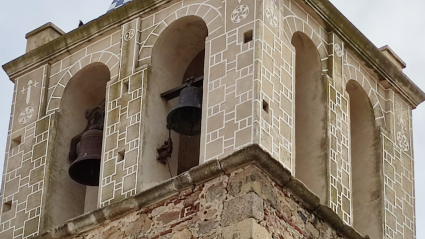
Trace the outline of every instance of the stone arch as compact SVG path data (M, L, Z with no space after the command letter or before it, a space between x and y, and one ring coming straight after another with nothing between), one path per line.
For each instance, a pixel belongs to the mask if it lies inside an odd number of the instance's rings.
M102 51L96 52L85 56L76 62L67 69L63 74L58 83L54 86L51 92L48 97L47 104L47 112L49 113L55 110L58 110L60 106L63 93L66 87L73 76L82 69L87 66L94 63L101 63L108 67L110 74L110 79L116 78L118 76L119 68L119 63L120 59L116 54L106 51Z
M283 26L283 35L287 40L290 43L295 33L300 32L304 33L305 35L309 37L316 47L319 53L322 64L322 71L325 72L327 71L327 63L326 61L328 58L327 42L320 36L320 33L313 29L307 22L300 18L296 16L288 16L283 18L282 22Z
M204 20L208 30L209 35L222 31L224 26L223 17L220 11L211 5L203 3L199 3L197 4L193 4L181 7L170 14L162 20L150 27L146 36L141 39L139 51L139 66L143 64L149 64L151 60L151 56L153 48L158 38L163 31L170 25L177 20L189 16L195 16L199 17Z
M357 82L365 91L368 96L373 108L375 119L376 125L386 128L387 125L384 110L383 103L380 101L376 91L376 87L372 85L369 79L361 73L362 72L353 65L345 64L344 69L345 85L350 81L348 80L353 80Z
M150 163L155 170L149 170L149 167L145 167L142 173L145 178L144 183L149 183L155 181L162 181L167 179L172 175L174 176L190 169L190 168L199 164L200 148L200 134L189 136L167 130L167 118L170 111L176 107L180 99L179 97L168 100L160 97L160 94L181 85L188 77L192 77L196 78L204 75L205 48L205 42L208 35L208 30L205 20L197 16L191 15L175 20L165 29L161 33L156 41L152 51L151 62L149 69L150 73L146 85L146 108L143 113L145 129L144 130L144 138L150 138L143 146L142 153L142 158L156 158L158 153L156 149L164 143L164 140L171 138L173 143L173 151L168 161L170 169L166 166L154 161L145 162Z
M70 157L71 143L74 137L81 134L86 128L88 123L85 116L87 110L91 110L102 105L105 100L107 83L110 79L110 74L109 67L103 63L99 62L95 62L85 66L74 74L70 80L65 84L60 96L59 116L56 127L56 133L54 141L55 148L52 151L52 159L50 163L51 176L49 179L47 192L48 196L48 202L46 205L46 215L50 215L44 222L45 228L53 228L63 223L72 218L97 208L98 190L98 186L88 186L80 184L73 180L69 175L69 169L73 162Z
M383 168L381 158L381 148L379 128L376 126L375 117L370 99L365 90L356 80L349 80L346 85L346 90L349 96L350 120L350 142L351 172L352 198L352 217L353 227L363 235L368 235L374 238L383 238L383 233L382 229L384 204L383 199Z
M321 72L321 62L319 53L314 43L308 36L301 32L295 32L291 40L291 43L295 49L295 149L295 176L300 180L321 199L322 203L326 203L328 186L327 179L327 157L325 148L327 137L327 111L326 106L327 102L326 91L326 85Z

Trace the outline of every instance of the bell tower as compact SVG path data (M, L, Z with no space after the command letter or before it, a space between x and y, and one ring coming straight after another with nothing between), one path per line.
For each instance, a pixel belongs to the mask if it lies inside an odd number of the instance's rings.
M112 223L137 222L133 229L118 230L122 237L151 238L229 238L228 230L238 230L236 224L255 228L269 236L327 238L329 232L351 239L362 237L415 239L415 228L412 124L412 110L425 100L425 94L402 71L404 63L388 46L379 49L370 42L327 0L227 0L178 0L174 1L114 0L106 14L68 33L49 23L27 34L27 53L3 66L15 88L3 179L0 209L0 239L52 238L75 238L83 233L94 233L92 238L109 238ZM317 215L335 215L328 231L315 224ZM279 214L272 220L271 213L297 204L291 215ZM234 180L235 175L248 175L242 180ZM255 170L263 170L266 177L258 176ZM269 224L273 220L288 227ZM132 233L136 228L143 228L144 232ZM303 225L284 232L297 223ZM244 210L250 205L256 210ZM231 235L246 235L242 231ZM245 218L240 218L243 213L250 214ZM245 193L242 200L237 193ZM276 191L279 196L270 198Z

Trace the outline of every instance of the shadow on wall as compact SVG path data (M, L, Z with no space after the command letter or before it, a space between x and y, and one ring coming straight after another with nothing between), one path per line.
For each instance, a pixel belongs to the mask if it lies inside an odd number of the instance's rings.
M292 38L292 44L295 48L295 146L295 176L299 179L311 190L318 195L322 203L326 204L327 194L327 158L326 153L327 149L326 112L326 95L325 84L322 79L321 72L321 63L319 53L316 47L310 38L302 32L296 32Z
M327 148L327 113L326 86L321 74L321 64L319 54L316 47L310 38L303 33L297 31L292 38L292 44L295 48L295 148L296 152L295 159L295 176L299 179L320 198L323 204L327 204L328 187ZM375 122L374 111L367 94L359 83L351 79L346 86L350 101L349 106L350 110L351 160L351 174L352 196L351 194L353 227L362 234L377 238L383 238L383 195L382 166L380 154L380 134Z
M98 187L91 187L79 184L70 178L68 172L71 162L68 158L70 147L71 139L82 132L88 123L85 117L85 111L90 110L98 106L105 100L106 90L106 84L110 79L110 73L108 67L102 63L92 63L82 69L74 75L65 88L61 101L55 146L53 153L53 159L49 167L51 174L48 182L46 210L42 230L50 229L62 224L70 219L97 208L98 191Z
M200 17L194 16L187 16L177 20L171 24L163 31L154 45L152 53L150 73L147 84L146 109L144 120L144 143L142 153L143 166L140 179L142 183L142 190L150 187L171 177L186 171L199 164L200 146L200 135L190 136L180 135L172 131L171 136L173 143L173 151L171 156L168 160L170 168L171 176L167 165L162 165L156 160L157 156L157 150L169 136L166 119L169 112L178 104L179 98L174 98L168 102L159 95L180 85L189 77L198 77L204 75L205 48L205 40L208 35L208 30L206 24Z
M352 201L353 217L353 227L363 235L368 235L374 238L383 238L383 230L382 225L384 225L383 218L383 195L382 166L380 154L380 134L375 122L375 118L373 108L367 94L360 84L354 80L349 80L346 86L346 90L349 94L351 146Z

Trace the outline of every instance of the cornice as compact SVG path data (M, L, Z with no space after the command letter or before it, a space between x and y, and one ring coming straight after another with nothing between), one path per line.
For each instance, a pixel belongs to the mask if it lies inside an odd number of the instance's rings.
M291 174L283 165L273 158L258 145L254 144L234 153L227 157L219 160L215 159L193 168L188 171L151 188L139 193L134 196L87 213L68 221L64 224L49 231L44 232L30 239L60 239L69 238L91 230L99 226L114 220L121 218L130 213L142 210L152 205L159 203L176 196L181 192L185 190L192 189L196 186L219 177L224 174L229 175L236 170L249 165L253 165L266 175L284 190L290 191L303 207L327 223L335 230L344 236L348 239L364 239L355 229L343 223L342 219L330 208L320 203L318 196L313 193L300 181L291 175Z
M3 65L3 68L7 73L12 81L17 77L35 68L48 63L50 59L70 51L75 47L120 25L124 22L130 21L139 15L170 1L171 0L136 0L114 10L52 41L29 52L22 56ZM380 75L381 79L385 81L410 103L410 105L414 108L425 100L425 93L416 85L385 56L379 50L375 45L371 42L344 16L327 0L303 0L329 25L329 30L335 32L352 49L373 69Z
M401 71L365 36L331 3L327 0L303 0L318 13L319 16L329 25L330 29L334 32L368 64L373 69L392 87L402 95L411 105L414 108L425 100L425 93L415 84Z
M56 57L64 53L73 51L75 47L103 34L108 31L121 26L125 22L130 21L142 14L156 8L165 3L166 3L172 0L140 0L130 2L99 17L61 36L7 63L2 66L12 82L19 76L48 63Z

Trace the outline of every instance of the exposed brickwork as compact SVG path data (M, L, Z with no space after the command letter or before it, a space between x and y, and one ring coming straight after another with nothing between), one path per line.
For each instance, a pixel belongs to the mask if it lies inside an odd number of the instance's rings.
M208 238L242 239L255 238L277 238L281 239L298 238L362 238L360 237L345 237L334 228L310 211L305 209L302 204L292 192L279 186L255 166L250 165L225 175L219 176L192 189L183 190L179 194L164 201L128 214L115 220L107 221L93 229L79 235L69 237L75 239L104 238L112 239L131 238L144 239L169 238L173 239ZM46 234L38 238L47 238Z

